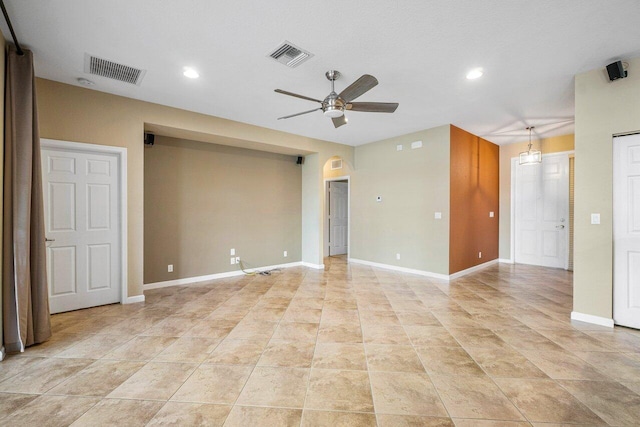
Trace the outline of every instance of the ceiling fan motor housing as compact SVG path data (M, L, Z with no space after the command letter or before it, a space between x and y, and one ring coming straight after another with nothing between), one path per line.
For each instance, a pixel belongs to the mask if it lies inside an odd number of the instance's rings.
M323 105L323 112L325 116L333 118L340 117L344 114L345 103L335 92L331 92L328 97L324 100Z

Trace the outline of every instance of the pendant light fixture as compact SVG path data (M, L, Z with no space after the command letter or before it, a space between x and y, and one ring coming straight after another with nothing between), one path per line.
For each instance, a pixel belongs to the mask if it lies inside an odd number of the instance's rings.
M541 163L542 162L541 151L539 150L532 150L532 130L536 127L530 126L525 129L529 131L529 139L528 150L519 154L519 164L522 165Z

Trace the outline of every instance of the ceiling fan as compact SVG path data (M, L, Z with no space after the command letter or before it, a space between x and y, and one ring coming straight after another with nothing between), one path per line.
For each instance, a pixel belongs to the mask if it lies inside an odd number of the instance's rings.
M366 74L362 76L339 94L334 91L334 83L341 75L338 71L330 70L325 73L326 77L331 83L331 92L324 100L320 100L297 94L279 89L275 89L275 92L303 99L320 103L321 107L307 111L302 112L278 118L278 120L291 118L316 111L321 110L324 115L331 118L336 129L348 122L344 114L345 110L365 112L394 113L399 104L395 103L367 102L351 102L355 99L367 92L378 84L378 80L373 76Z

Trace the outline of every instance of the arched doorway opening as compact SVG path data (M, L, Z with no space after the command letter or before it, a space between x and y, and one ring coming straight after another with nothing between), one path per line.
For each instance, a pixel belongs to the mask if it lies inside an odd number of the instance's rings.
M324 218L323 249L323 257L342 256L348 258L350 241L350 188L351 166L339 156L332 156L325 164L323 168L324 188L324 205L323 214Z

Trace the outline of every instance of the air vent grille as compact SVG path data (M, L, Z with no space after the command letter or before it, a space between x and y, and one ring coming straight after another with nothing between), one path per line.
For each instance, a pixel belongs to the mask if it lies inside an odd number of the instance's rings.
M343 165L342 163L342 159L331 160L331 170L335 170L342 169Z
M311 58L313 54L292 44L292 43L285 41L269 54L268 56L277 61L291 68L294 68Z
M107 78L112 79L131 84L140 85L146 71L141 69L121 64L108 60L87 54L85 56L85 73L101 76Z

